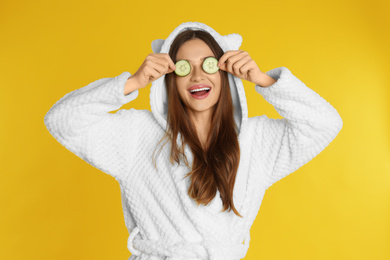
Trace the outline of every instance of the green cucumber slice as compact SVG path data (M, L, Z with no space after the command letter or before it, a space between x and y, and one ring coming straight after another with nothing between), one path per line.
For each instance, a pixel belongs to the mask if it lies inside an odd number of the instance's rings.
M191 70L191 68L190 63L186 60L180 60L175 63L176 71L175 69L175 73L179 76L185 76L189 74Z
M217 67L218 61L215 57L207 57L204 61L202 66L204 71L210 74L212 74L216 73L219 69L218 65Z

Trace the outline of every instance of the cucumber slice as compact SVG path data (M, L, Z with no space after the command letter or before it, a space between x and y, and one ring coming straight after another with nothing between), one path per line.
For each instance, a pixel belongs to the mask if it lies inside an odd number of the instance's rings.
M212 74L216 73L219 69L218 65L217 67L218 61L215 57L207 57L204 61L202 66L204 71L210 74Z
M180 60L175 63L176 71L175 69L175 73L179 76L184 76L188 75L191 71L191 68L190 63L186 60Z

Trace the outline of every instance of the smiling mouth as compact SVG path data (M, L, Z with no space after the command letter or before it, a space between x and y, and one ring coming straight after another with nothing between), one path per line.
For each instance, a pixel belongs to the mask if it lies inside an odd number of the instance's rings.
M211 90L211 88L202 90L198 91L194 91L194 92L189 91L191 96L196 99L202 99L206 98L209 94Z
M212 89L210 88L206 89L206 88L202 90L190 91L189 92L193 95L202 95L207 93Z

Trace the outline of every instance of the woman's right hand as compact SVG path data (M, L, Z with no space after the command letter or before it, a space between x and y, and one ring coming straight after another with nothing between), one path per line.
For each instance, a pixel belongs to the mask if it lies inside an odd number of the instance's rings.
M173 61L167 53L152 53L147 56L142 64L139 68L131 77L134 78L135 83L138 85L138 88L144 88L150 83L161 77L163 75L175 71L175 65Z

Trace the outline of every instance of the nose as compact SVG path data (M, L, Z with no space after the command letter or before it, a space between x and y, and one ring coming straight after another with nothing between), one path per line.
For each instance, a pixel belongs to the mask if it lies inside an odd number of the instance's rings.
M202 67L202 64L198 65L193 65L192 67L191 78L192 81L199 81L203 79L204 79L205 75L205 73Z

